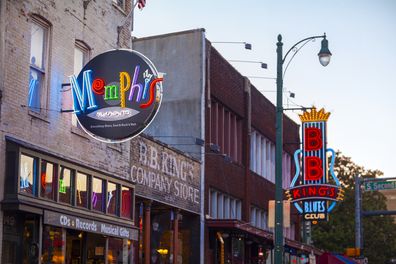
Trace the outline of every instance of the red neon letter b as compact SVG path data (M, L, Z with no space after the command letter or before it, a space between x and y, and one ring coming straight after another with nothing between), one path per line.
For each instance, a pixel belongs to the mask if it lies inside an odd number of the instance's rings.
M322 146L321 130L318 128L311 127L305 129L304 140L305 138L305 149L306 151L319 150Z
M319 180L322 178L323 174L322 161L320 158L311 156L313 157L306 157L305 160L305 172L306 172L305 176L305 180Z

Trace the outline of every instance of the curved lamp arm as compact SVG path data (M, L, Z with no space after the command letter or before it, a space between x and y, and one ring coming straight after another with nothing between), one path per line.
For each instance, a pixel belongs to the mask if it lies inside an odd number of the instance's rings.
M282 60L282 66L285 61L289 53L297 47L295 46L297 46L301 43L305 41L311 40L319 38L326 38L326 34L319 36L314 36L306 38L300 41L295 44L289 49L285 55Z

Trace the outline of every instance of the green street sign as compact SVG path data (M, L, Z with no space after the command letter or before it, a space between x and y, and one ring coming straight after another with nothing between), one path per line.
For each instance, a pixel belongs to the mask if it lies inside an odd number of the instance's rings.
M365 190L368 191L386 190L391 189L396 189L396 181L373 181L371 182L365 182L364 185Z

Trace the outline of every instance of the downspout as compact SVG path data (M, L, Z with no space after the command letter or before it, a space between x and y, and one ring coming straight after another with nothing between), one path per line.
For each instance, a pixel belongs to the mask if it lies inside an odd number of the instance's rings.
M201 204L200 217L200 263L204 264L205 254L205 209L204 205L205 199L205 145L201 149L201 180L200 184L201 194L200 200ZM206 69L206 41L205 32L206 31L202 30L201 39L202 50L201 51L201 67L202 77L201 82L202 86L201 95L201 114L200 112L201 118L201 138L205 140L205 85L207 80Z

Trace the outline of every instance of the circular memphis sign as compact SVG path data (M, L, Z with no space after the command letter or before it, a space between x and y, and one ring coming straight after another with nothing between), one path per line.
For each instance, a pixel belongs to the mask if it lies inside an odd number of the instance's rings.
M74 112L82 128L91 136L99 140L110 143L122 142L130 139L141 133L152 121L159 109L162 97L162 79L156 69L152 62L143 55L135 51L122 49L118 50L113 50L100 54L87 63L76 78L75 76L70 76L70 81L73 99L73 104Z

